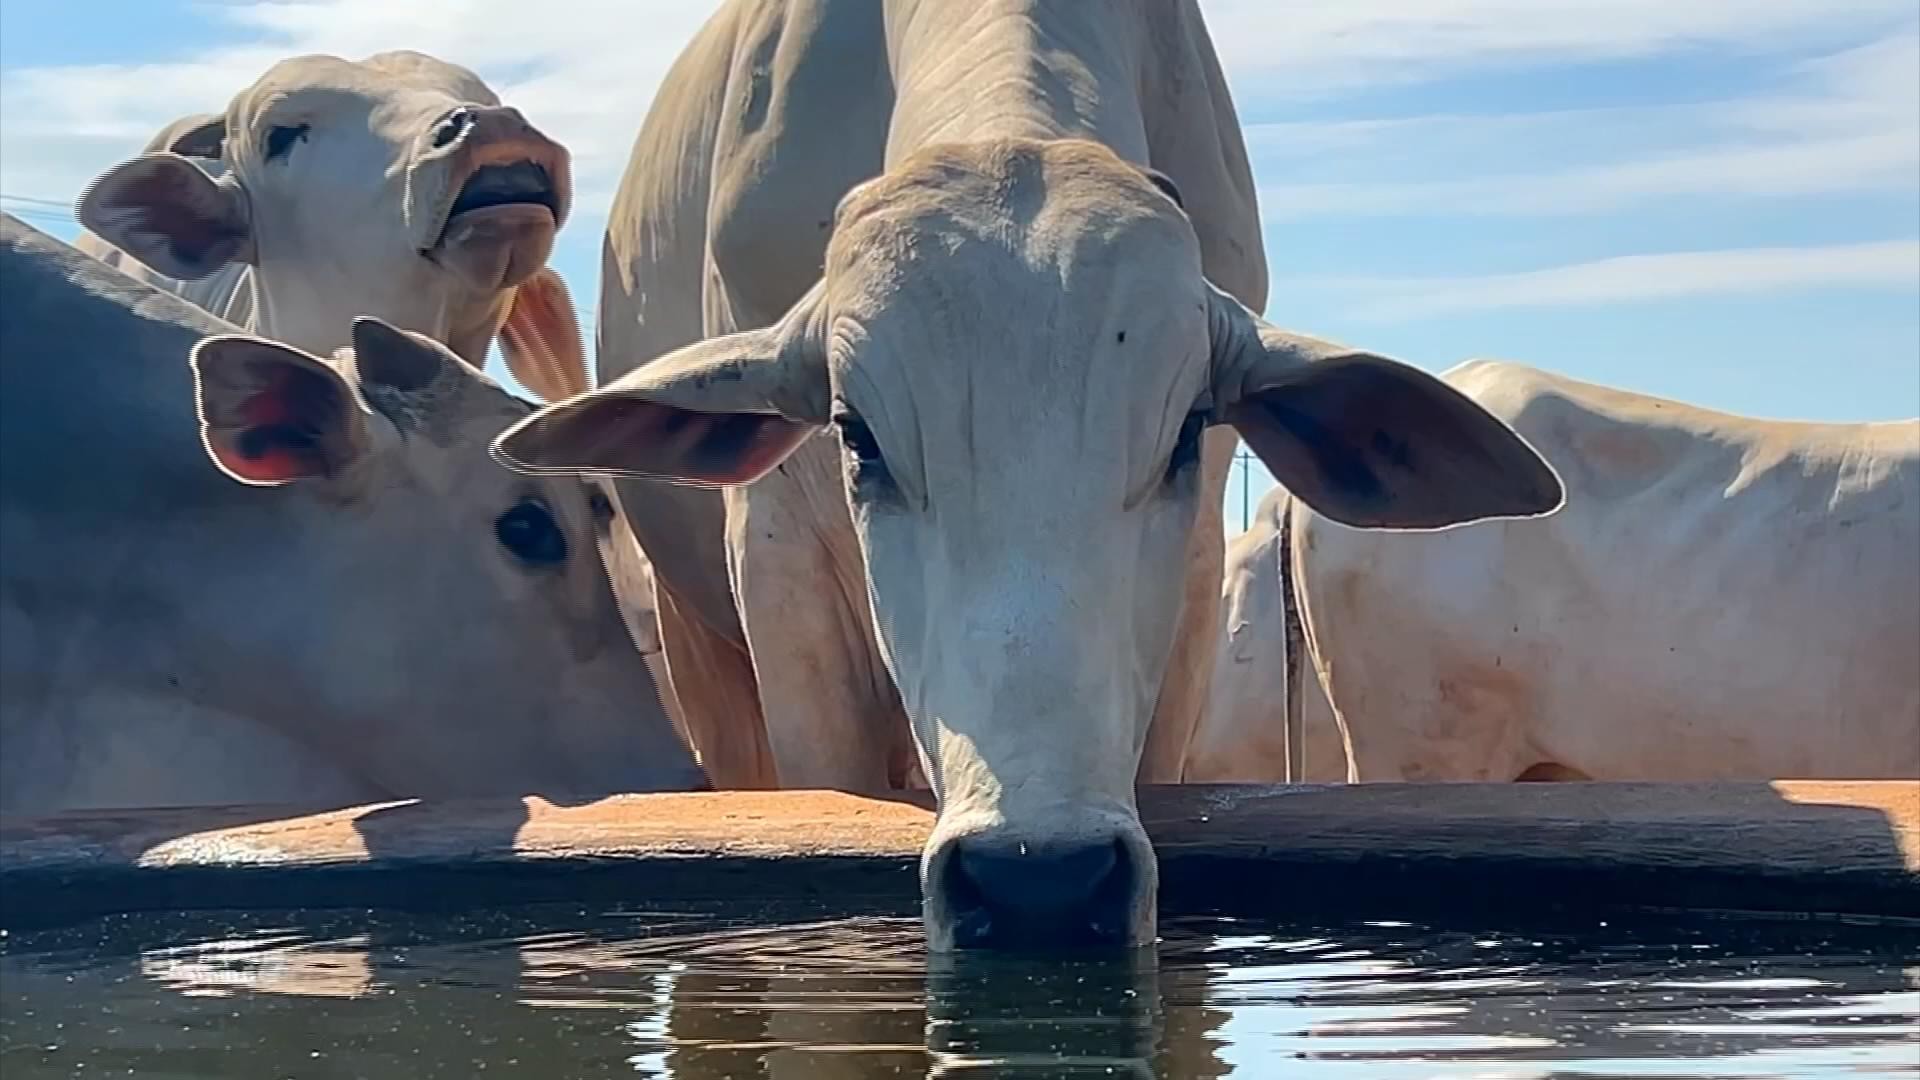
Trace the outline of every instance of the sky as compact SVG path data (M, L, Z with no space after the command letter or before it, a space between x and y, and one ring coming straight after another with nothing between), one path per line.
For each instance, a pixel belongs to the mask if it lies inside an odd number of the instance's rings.
M1474 356L1519 361L1593 381L1748 415L1821 420L1899 419L1920 415L1920 5L1897 0L1200 0L1246 133L1272 274L1268 318L1441 371ZM0 206L63 238L76 233L67 206L90 180L181 114L214 111L279 57L316 51L356 58L389 48L416 48L470 67L574 153L577 205L552 259L585 310L596 302L599 239L621 167L664 70L715 5L709 0L303 0L289 2L6 0L0 4ZM1243 478L1236 473L1227 496L1229 531L1241 527ZM1255 462L1244 489L1255 503L1273 482Z

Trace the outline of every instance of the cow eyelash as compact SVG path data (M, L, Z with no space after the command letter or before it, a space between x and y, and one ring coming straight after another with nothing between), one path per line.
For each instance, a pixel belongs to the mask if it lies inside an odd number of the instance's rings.
M265 141L266 159L270 161L283 157L289 153L296 142L305 141L309 135L311 124L275 126L269 129Z
M831 417L843 447L851 460L850 478L857 493L876 494L892 485L891 475L877 441L867 423L855 413L844 409Z
M495 523L495 534L500 544L525 565L535 568L557 566L567 559L568 547L565 537L551 511L536 499L523 499L498 517Z

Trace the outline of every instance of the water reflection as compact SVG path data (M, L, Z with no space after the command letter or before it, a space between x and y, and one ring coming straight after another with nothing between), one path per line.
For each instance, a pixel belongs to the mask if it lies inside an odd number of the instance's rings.
M1121 958L962 958L928 963L910 917L805 918L792 913L590 912L544 908L426 921L370 912L112 920L4 939L0 965L0 1068L8 1079L98 1074L203 1077L658 1077L664 1080L871 1080L888 1077L1118 1077L1205 1080L1229 1076L1402 1076L1915 1075L1920 1052L1920 934L1775 932L1757 936L1737 927L1596 928L1579 936L1443 931L1400 925L1283 929L1222 920L1175 925L1162 947Z

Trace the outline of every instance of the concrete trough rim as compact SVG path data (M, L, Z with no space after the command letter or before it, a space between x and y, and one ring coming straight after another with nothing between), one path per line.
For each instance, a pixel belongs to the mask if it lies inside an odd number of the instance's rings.
M1656 912L1841 919L1920 927L1920 780L1687 784L1437 784L1153 786L1140 790L1141 813L1161 855L1163 914L1199 912L1288 919L1336 909L1343 916L1442 919L1459 916L1576 920ZM500 906L545 900L842 899L910 908L917 901L917 857L931 818L925 798L884 801L819 790L626 795L568 806L537 798L435 803L406 800L345 808L233 807L70 813L38 818L0 818L0 926L33 927L114 914L254 908L427 908Z

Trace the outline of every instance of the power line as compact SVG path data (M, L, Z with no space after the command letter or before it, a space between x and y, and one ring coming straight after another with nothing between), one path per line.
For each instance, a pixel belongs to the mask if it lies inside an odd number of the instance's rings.
M72 211L74 207L72 203L68 201L51 199L0 192L0 200L10 201L68 211Z
M46 210L40 210L24 207L8 208L8 212L26 220L65 225L76 224L71 216L59 214Z
M0 202L14 204L6 207L7 211L27 220L50 224L72 225L77 223L75 207L70 203L58 200L0 192Z

